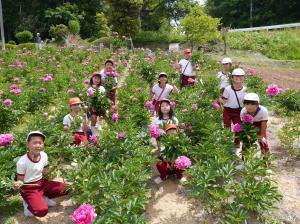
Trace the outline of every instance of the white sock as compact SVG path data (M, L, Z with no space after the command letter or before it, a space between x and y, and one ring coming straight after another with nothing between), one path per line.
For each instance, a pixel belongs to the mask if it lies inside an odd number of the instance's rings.
M29 217L33 217L34 216L28 209L28 204L23 200L24 214L25 216Z

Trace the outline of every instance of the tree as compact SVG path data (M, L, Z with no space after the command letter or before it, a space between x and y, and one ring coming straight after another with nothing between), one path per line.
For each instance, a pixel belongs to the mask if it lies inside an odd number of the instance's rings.
M123 1L115 0L109 0L111 1L107 1L107 2L110 7L109 18L109 22L111 23L113 27L113 31L116 31L120 34L129 36L134 36L140 31L141 25L140 12L143 4L143 0L121 0Z
M192 49L194 45L194 41L200 44L204 44L208 42L219 38L219 32L217 29L220 24L220 19L218 18L211 18L213 17L207 15L205 12L204 8L200 6L196 6L198 7L194 7L191 11L186 17L181 20L181 28L185 35L187 39L190 43L191 43Z
M105 37L109 36L110 32L111 32L109 27L108 26L108 22L106 17L105 17L104 13L100 12L96 14L96 23L95 21L96 25L95 28L97 32L97 37Z

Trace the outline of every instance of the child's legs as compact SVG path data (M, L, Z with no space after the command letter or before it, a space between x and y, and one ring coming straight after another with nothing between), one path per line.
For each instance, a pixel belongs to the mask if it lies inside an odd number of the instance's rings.
M45 182L43 186L44 195L48 197L49 198L54 198L66 195L68 194L68 190L64 189L69 185L67 184L62 182L52 181L45 181Z
M92 127L96 126L97 120L97 114L93 112L91 118L91 125Z
M261 141L259 143L260 147L262 150L262 152L269 153L270 149L269 151L269 148L267 140L267 135L266 130L263 134L263 138L265 139L265 142Z
M42 186L38 187L34 186L35 187L29 186L24 186L22 189L21 195L26 203L28 204L28 209L34 216L41 217L45 217L48 212L48 206L43 197L44 196L44 192ZM42 185L42 183L43 182L39 181L35 183L38 183Z
M230 128L231 126L231 114L229 110L229 108L224 107L223 114L223 120L224 126Z
M234 124L239 123L239 124L241 123L240 112L242 110L237 109L233 111L231 115L232 123ZM238 148L240 145L240 139L238 135L235 135L235 144Z
M114 106L116 103L116 90L114 89L115 90L111 90L110 95L110 99L112 102Z

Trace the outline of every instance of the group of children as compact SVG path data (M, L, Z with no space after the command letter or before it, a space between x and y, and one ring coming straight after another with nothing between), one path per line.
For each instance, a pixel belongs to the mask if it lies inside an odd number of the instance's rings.
M52 206L56 204L51 198L59 197L68 193L67 183L46 180L48 169L48 159L47 155L44 151L44 143L46 136L42 133L38 131L33 131L28 134L27 139L28 152L19 159L17 163L17 180L15 183L15 189L21 189L21 194L24 200L24 215L42 217L48 213L48 206ZM268 112L266 108L260 105L259 96L254 93L246 93L246 88L244 85L244 80L245 72L240 68L236 68L230 74L232 63L231 58L224 58L222 61L223 70L217 76L220 82L220 91L223 97L220 100L224 107L223 116L224 127L230 128L232 124L241 123L241 117L245 114L249 114L253 116L254 120L254 124L258 129L260 145L265 152L269 152L266 133L268 117ZM179 122L175 115L170 101L168 98L171 93L177 93L180 91L175 87L176 80L173 81L172 85L168 84L168 75L163 72L158 75L158 83L154 85L151 91L151 95L156 114L156 118L153 121L152 125L157 125L164 130L164 134L171 135L177 132ZM71 112L63 118L64 131L74 127L77 121L79 124L78 129L74 128L73 135L74 140L73 144L77 145L82 144L86 147L88 146L89 130L87 111L82 112L82 101L78 98L71 98L69 101ZM105 62L105 69L100 72L93 73L90 79L90 87L88 91L95 92L97 88L99 92L103 93L107 90L103 86L108 75L114 74L114 80L117 82L116 70L112 69L114 64L110 59ZM174 174L179 179L183 178L182 170L178 170L172 165L174 161L167 161L160 155L156 167L160 174L160 180L155 182L159 183ZM186 84L194 83L195 77L193 72L194 68L187 62L180 66L182 74L188 78L184 77L180 87L188 86ZM87 108L91 115L91 134L95 134L95 127L99 114L91 108ZM116 88L111 90L110 98L113 106L116 102ZM235 143L238 148L240 143L237 137ZM189 48L183 54L190 54ZM192 72L187 75L187 71Z

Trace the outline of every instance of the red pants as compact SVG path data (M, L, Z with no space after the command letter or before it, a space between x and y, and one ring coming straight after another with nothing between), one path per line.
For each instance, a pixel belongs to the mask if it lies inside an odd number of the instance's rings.
M116 89L112 89L114 90L111 90L110 95L110 97L109 97L113 104L114 106L116 103Z
M196 77L194 76L187 76L183 75L182 77L181 84L181 88L191 85L192 86L194 86L194 82L189 82L188 79L190 78L194 80L196 80Z
M165 161L166 160L162 161L161 160L157 162L156 166L158 171L159 171L161 179L165 179L170 175L175 174L178 179L181 179L182 177L183 170L178 169L174 167L172 170L172 167L171 162Z
M223 114L223 118L224 126L230 128L231 128L231 123L235 124L238 123L240 124L241 122L240 114L241 110L241 108L236 108L236 109L225 107L224 106ZM238 145L240 144L240 140L236 134L235 136L235 144Z
M73 134L73 140L74 138L73 144L76 145L81 145L79 144L83 143L83 145L87 145L88 144L88 140L87 137L84 132L76 132L74 133Z
M45 196L49 198L53 198L62 196L68 194L68 191L65 190L65 187L69 185L68 184L60 182L52 181L38 180L40 181L34 182L34 184L38 184L38 186L23 186L21 189L21 195L26 203L28 204L28 209L34 216L41 217L45 217L48 212L48 206L43 197Z
M258 133L259 135L262 134L263 137L267 140L267 134L266 130L264 133L261 133L261 126L261 122L254 122L254 124L257 128L258 129ZM266 143L260 142L259 143L260 147L263 151L264 149L264 152L269 152L269 147L267 142Z

